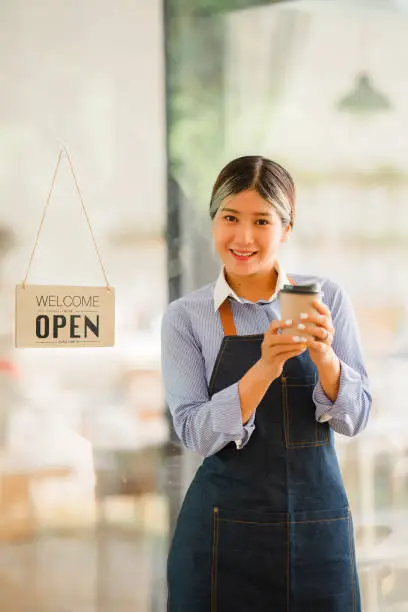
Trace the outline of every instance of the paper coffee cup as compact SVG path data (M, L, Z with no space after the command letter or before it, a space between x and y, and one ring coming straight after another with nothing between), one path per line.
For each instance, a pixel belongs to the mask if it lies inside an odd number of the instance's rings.
M321 287L319 283L314 283L307 285L284 285L279 294L281 310L281 319L285 321L290 320L299 322L301 313L306 313L310 315L314 315L318 313L317 309L312 305L315 300L321 301ZM282 333L304 335L306 335L303 330L298 330L297 327L289 327L282 330Z

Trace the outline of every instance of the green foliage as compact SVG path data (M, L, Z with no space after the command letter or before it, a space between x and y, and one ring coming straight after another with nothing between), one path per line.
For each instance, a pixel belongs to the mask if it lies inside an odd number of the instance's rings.
M212 184L224 161L224 52L225 16L227 12L274 3L257 0L168 0L166 7L167 17L166 29L167 81L170 169L172 174L179 183L195 210L207 213L207 205Z

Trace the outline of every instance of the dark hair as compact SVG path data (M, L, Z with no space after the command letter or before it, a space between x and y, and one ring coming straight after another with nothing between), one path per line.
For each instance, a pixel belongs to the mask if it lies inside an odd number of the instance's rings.
M231 161L222 169L215 182L212 192L210 204L210 212L211 220L215 217L223 200L228 197L249 189L255 191L273 207L279 215L284 225L290 224L293 228L295 216L295 187L293 179L287 170L277 163L261 156L244 156Z

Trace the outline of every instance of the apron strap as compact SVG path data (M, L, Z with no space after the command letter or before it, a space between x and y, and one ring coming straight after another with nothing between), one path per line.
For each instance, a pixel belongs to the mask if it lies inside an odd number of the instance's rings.
M219 312L221 321L225 336L236 336L237 334L233 316L230 301L228 297L222 304L219 308ZM288 277L290 284L295 285L294 281Z
M228 297L222 304L219 309L219 312L225 336L236 336L237 334L233 316L231 306Z

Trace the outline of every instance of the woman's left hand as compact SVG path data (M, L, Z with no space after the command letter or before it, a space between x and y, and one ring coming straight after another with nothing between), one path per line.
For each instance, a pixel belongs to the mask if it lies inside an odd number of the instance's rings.
M307 339L307 346L311 358L317 367L325 363L333 358L334 354L332 346L335 330L332 320L329 308L324 304L316 300L313 304L317 311L317 315L308 314L307 318L302 319L300 323L304 328L300 327L300 333L306 333L314 337Z

